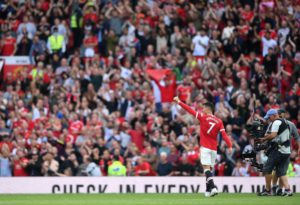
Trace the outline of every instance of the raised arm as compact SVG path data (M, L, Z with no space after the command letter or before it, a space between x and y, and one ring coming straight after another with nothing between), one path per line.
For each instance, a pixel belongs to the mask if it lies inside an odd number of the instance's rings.
M174 96L174 100L173 98L174 102L175 102L188 112L192 115L195 116L199 121L199 113L194 110L189 106L182 102L180 100L178 96L176 96L175 98Z
M220 130L222 137L226 143L229 149L233 148L232 147L232 143L229 137L226 132L222 121L221 124L221 129ZM229 152L231 152L230 150Z

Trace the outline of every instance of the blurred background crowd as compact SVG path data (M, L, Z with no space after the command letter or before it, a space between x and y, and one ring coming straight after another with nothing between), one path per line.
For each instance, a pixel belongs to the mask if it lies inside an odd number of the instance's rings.
M283 108L287 111L286 118L294 122L300 132L300 0L88 0L0 0L0 56L28 56L34 65L32 70L24 67L15 79L11 74L1 79L0 104L0 176L97 176L116 175L139 176L200 176L203 172L199 159L199 123L189 114L172 104L172 99L175 95L198 111L207 100L215 103L215 114L223 120L227 132L233 142L233 154L226 153L226 145L221 139L215 169L215 176L256 176L260 173L241 160L241 153L246 149L252 149L253 143L245 126L255 108L255 118L261 118L269 108ZM293 140L293 149L288 176L300 176L300 165L297 143ZM262 154L258 160L265 160Z

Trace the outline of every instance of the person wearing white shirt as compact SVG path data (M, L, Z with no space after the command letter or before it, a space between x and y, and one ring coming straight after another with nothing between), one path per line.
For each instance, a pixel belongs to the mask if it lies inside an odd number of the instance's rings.
M18 36L20 33L21 35L23 31L23 27L25 27L27 32L31 34L31 36L34 36L36 32L37 31L36 26L35 24L29 21L29 17L28 16L24 16L23 21L21 24L19 24L17 31Z
M28 32L27 31L26 27L24 27L26 26L22 27L22 32L17 35L17 44L19 44L22 40L24 37L29 39L32 40L33 38L32 33Z
M119 45L123 47L126 53L129 53L131 48L135 46L135 27L129 22L127 22L123 27L123 33L119 40Z
M209 37L205 34L205 30L202 28L192 40L192 45L193 55L196 59L196 60L199 64L203 64L205 61L205 56L206 56L209 45Z
M84 164L88 165L87 166L85 170L83 171L85 172L87 176L94 176L92 177L102 176L102 174L100 168L96 163L92 162L92 159L87 155L85 155L83 161L84 159Z
M263 53L262 51L263 57L267 55L268 53L269 48L271 48L275 49L276 45L277 47L277 42L273 39L271 39L270 34L271 33L267 31L264 37L262 37L262 41Z
M120 66L121 70L121 74L120 74L123 79L127 80L131 79L132 73L133 73L130 68L130 62L128 61L126 61L124 66Z
M290 28L288 26L286 21L282 21L280 29L278 31L279 45L282 49L288 39L287 38L290 32Z
M129 144L131 141L131 137L126 130L122 131L120 133L121 142L120 143L122 148L126 149ZM126 129L128 129L127 127Z
M224 41L227 41L231 36L232 35L235 28L235 26L234 26L232 21L229 20L227 24L227 28L226 26L223 30L221 39Z

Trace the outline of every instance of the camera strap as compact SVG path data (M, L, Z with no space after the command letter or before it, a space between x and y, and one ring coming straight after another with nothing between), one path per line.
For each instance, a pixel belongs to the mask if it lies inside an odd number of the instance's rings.
M281 143L279 143L279 146L283 146L288 147L290 146L290 140L287 140Z
M290 134L290 128L288 122L284 119L277 119L280 120L282 122L280 126L279 125L278 135L279 135L285 131L287 129L288 129ZM278 145L281 146L289 147L290 145L290 135L289 137L286 141L282 142L278 142Z
M279 125L279 129L277 135L279 135L285 131L287 129L289 129L290 132L290 130L288 124L285 119L276 119L279 120L282 122L280 126Z

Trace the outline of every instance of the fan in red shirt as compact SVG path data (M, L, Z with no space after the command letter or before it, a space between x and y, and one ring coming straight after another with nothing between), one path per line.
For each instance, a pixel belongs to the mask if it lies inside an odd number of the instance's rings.
M138 165L135 168L135 175L138 176L156 176L156 175L155 171L151 168L151 166L148 162L144 161L145 160L141 157L140 156L137 160Z
M75 114L73 119L69 124L69 133L73 136L72 143L75 143L76 141L77 136L82 133L81 132L82 130L84 125L82 121L80 121L78 116L79 115Z
M254 16L254 12L251 10L251 6L248 4L246 4L245 7L245 9L241 11L241 17L245 20L249 22L250 22L252 21Z
M144 140L145 138L142 126L141 126L140 122L136 122L134 126L134 129L129 130L128 134L132 137L131 138L132 143L133 143L138 147L139 151L142 151L144 147Z
M94 35L89 31L88 32L85 37L83 42L84 44L85 49L89 49L89 48L94 50L95 53L98 53L98 49L97 44L98 46L98 40L96 36ZM88 56L86 57L90 57L92 56Z
M86 22L90 21L95 25L97 23L98 19L97 10L96 12L97 8L94 6L96 5L90 4L86 4L85 8L86 7L85 9L84 7L84 22Z
M5 39L4 37L1 43L1 48L0 46L1 50L0 55L5 56L9 56L14 55L14 54L16 51L17 46L16 39L17 38L14 38L11 34L11 32L7 32L6 35Z
M214 184L212 177L211 168L213 168L216 160L217 152L217 137L220 131L223 138L228 146L228 152L231 153L232 149L232 144L228 136L225 131L223 123L219 118L213 115L214 110L214 106L212 103L208 102L203 105L203 109L201 111L197 112L190 107L184 103L177 97L175 96L174 101L187 111L198 119L200 123L200 141L201 149L200 147L201 158L201 162L203 166L206 177L206 188L205 197L209 197L217 195L218 192L216 187Z
M16 154L16 158L13 163L13 170L14 176L28 176L28 174L25 169L26 169L26 168L28 164L28 159L24 157L25 155L23 151L21 150L17 150Z
M191 94L192 88L190 85L189 80L191 79L185 78L184 77L184 81L183 84L179 85L177 88L177 94L182 101L184 102L188 102L189 99Z
M19 20L12 17L10 17L7 21L7 23L11 26L11 30L14 32L17 32L18 27L20 23L20 21Z
M169 71L168 71L161 81L156 81L156 83L158 86L162 95L161 96L161 101L164 103L168 103L172 102L172 98L175 96L176 86L176 79L175 75Z
M264 37L267 32L270 32L270 35L271 39L275 39L277 38L277 34L276 31L271 29L271 27L270 23L266 23L264 27L266 27L260 31L259 34L260 37Z

